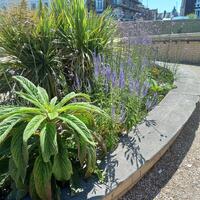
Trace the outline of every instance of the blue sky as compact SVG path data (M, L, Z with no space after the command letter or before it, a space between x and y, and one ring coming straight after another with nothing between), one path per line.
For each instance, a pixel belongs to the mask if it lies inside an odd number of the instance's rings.
M163 12L165 10L169 12L170 11L172 11L173 7L176 6L179 13L180 10L181 0L143 0L143 3L146 7L148 2L148 7L154 9L158 8L159 12Z

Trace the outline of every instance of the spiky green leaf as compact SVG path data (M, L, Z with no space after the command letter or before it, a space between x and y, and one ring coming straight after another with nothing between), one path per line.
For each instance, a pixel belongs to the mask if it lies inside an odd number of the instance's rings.
M110 118L103 110L96 106L89 104L91 103L83 102L79 102L75 103L71 103L59 109L58 110L59 113L69 113L76 112L80 113L82 112L84 113L85 111L93 113L96 113L102 115L108 119L110 119Z
M0 123L0 144L6 139L10 132L16 124L20 122L21 120L20 116L18 115L15 115L11 116L7 118Z
M39 108L44 109L44 106L37 100L38 99L31 96L31 95L21 92L17 92L15 93L19 95L18 96L29 102Z
M51 99L50 104L53 106L55 106L56 103L58 98L57 97L53 97L55 98Z
M38 94L41 100L41 102L45 104L46 102L48 105L49 101L49 97L46 90L43 88L39 86L37 87L38 91Z
M52 120L56 119L59 115L58 112L54 111L53 112L49 112L48 115L49 119Z
M59 103L55 106L58 108L60 108L71 101L72 100L76 98L83 98L88 101L90 101L90 97L88 95L81 93L75 94L77 93L72 92L70 93L63 98L60 102L61 103Z
M25 129L23 135L23 140L25 144L31 136L38 130L41 124L46 118L46 116L42 115L38 115L33 118L32 119L28 124Z
M27 93L33 97L37 98L38 96L38 91L36 86L30 81L26 78L21 76L14 76L14 79L18 81L23 88L24 88Z
M78 133L78 137L82 139L83 139L83 141L92 145L95 146L95 145L92 135L90 131L87 127L81 120L74 116L69 114L65 114L67 115L62 115L61 117L57 117L65 123L67 123L69 127L70 127L75 130L76 133Z

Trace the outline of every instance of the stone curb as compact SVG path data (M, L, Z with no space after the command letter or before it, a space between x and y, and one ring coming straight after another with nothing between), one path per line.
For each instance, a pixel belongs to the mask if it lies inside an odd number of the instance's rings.
M84 191L74 197L70 197L66 190L63 190L62 195L62 200L68 200L66 199L77 200L117 200L133 187L155 164L169 148L177 137L195 109L200 97L200 67L185 65L177 65L177 79L175 82L177 88L169 92L167 96L163 100L155 109L150 112L144 122L137 127L137 129L126 135L122 136L117 149L113 152L107 155L102 166L106 175L106 181L102 184L98 183L96 179L91 179L86 182L82 182L82 186ZM159 63L159 65L164 66L164 63ZM172 67L172 64L168 65Z

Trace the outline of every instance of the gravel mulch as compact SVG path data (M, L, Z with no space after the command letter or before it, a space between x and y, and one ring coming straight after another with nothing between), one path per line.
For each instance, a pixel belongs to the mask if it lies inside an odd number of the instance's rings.
M122 198L119 200L200 200L200 104L198 104L196 109L192 116L183 129L180 135L172 146L156 165L152 169L148 174L144 176L142 180L133 188Z

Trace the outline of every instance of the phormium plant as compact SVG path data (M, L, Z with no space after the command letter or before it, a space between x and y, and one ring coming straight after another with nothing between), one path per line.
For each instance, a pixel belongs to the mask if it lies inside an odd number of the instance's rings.
M76 94L73 92L65 96L61 101L57 102L57 96L50 100L45 89L37 87L27 79L21 76L16 76L15 79L19 82L24 90L16 93L28 103L26 107L18 106L12 107L3 105L0 109L0 144L1 152L7 152L1 155L0 163L4 163L1 168L1 179L10 176L14 182L14 186L17 190L16 198L20 199L29 192L32 199L59 199L59 195L54 191L58 191L57 181L69 181L73 173L73 162L79 162L80 166L84 167L86 177L90 175L94 170L96 166L96 143L93 133L90 128L94 126L94 119L96 115L102 115L107 117L105 113L99 108L91 104L89 96L82 93ZM9 167L5 164L9 159ZM3 170L5 174L3 176Z
M101 53L107 50L113 39L113 37L116 32L116 26L111 16L111 10L109 9L105 10L101 15L96 14L92 9L89 13L85 5L85 0L75 0L71 1L59 0L53 0L52 3L51 9L50 11L56 21L57 27L57 35L58 39L57 42L58 48L61 53L62 57L62 61L66 79L69 84L69 87L76 82L76 75L80 79L81 87L83 89L93 82L93 52Z
M40 15L39 12L31 12L25 5L22 6L7 12L8 13L3 13L2 19L0 25L0 45L4 50L7 55L14 57L12 62L5 63L7 69L9 68L15 71L15 75L20 74L32 81L34 84L39 85L46 89L48 93L51 97L58 96L58 87L59 89L58 79L60 72L58 55L55 47L53 42L56 37L55 35L55 31L53 31L54 25L54 19L48 14L47 10L40 9Z

